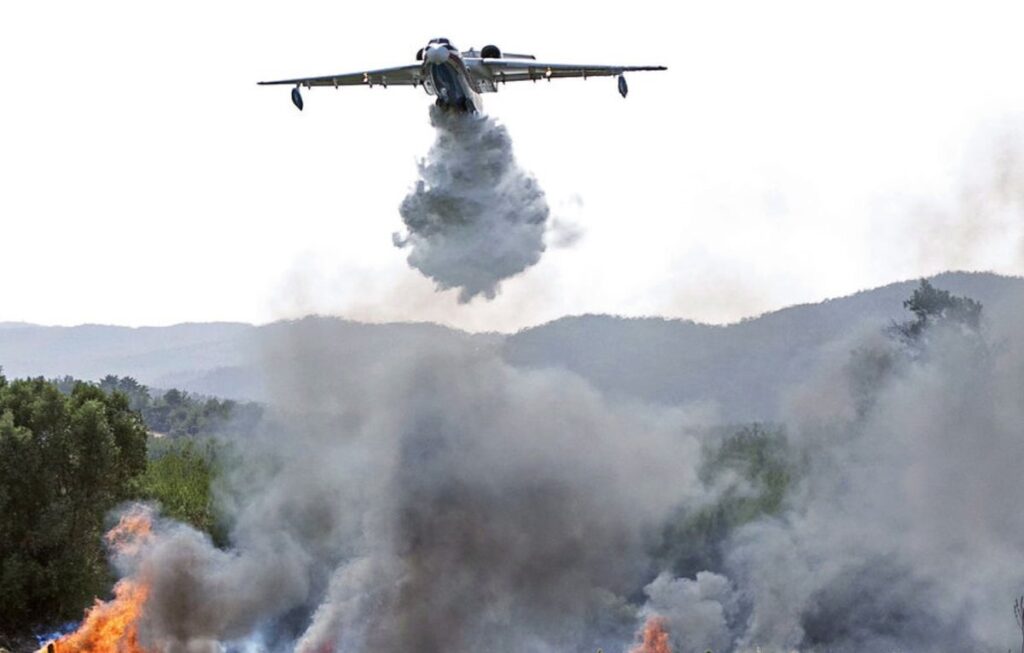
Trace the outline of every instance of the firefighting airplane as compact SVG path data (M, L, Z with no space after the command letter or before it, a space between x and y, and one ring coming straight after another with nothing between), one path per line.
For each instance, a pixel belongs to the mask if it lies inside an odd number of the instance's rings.
M300 87L331 86L337 88L341 86L421 86L429 96L437 96L437 106L462 112L473 113L482 111L481 93L496 92L499 84L516 81L576 77L618 76L618 91L624 98L629 91L623 72L665 70L665 66L632 66L578 65L537 62L533 55L507 53L492 45L460 52L445 38L434 38L416 53L417 63L390 68L343 74L262 82L261 85L294 85L291 94L292 101L301 112L304 105Z

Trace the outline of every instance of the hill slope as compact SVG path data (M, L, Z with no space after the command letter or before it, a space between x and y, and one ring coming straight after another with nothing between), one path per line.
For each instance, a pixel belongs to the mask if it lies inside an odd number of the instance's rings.
M823 353L823 347L861 328L882 328L893 321L908 318L901 302L910 296L918 281L905 281L819 303L791 307L731 325L715 326L657 318L631 319L608 316L567 317L508 337L503 354L514 365L537 367L559 365L585 377L606 392L670 405L706 401L718 403L732 420L773 419L778 415L779 390L809 374ZM937 287L980 300L986 306L998 306L1013 295L1024 296L1024 279L979 273L947 273L931 278Z
M313 338L341 351L354 382L381 360L419 349L498 348L511 364L526 367L561 367L579 374L607 393L674 405L705 401L717 403L732 420L771 419L777 417L780 387L807 376L826 346L859 328L879 328L905 316L902 304L918 282L906 281L819 303L791 307L732 325L716 326L658 318L638 319L591 315L568 317L511 335L488 334L474 335L431 324L361 324L335 318L319 317L260 326L231 323L185 324L168 327L134 328L103 326L53 327L0 323L0 365L8 377L69 375L93 380L108 374L131 376L152 387L177 387L193 392L239 399L264 400L269 396L261 362L266 352L293 338ZM980 273L948 273L932 278L937 287L978 299L989 308L1014 297L1024 297L1024 279Z

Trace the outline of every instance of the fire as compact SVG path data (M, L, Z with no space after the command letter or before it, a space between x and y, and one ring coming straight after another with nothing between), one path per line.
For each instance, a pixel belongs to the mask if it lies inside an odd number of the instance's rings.
M646 621L641 634L642 640L629 653L672 653L664 618L657 616L652 616Z
M143 545L147 543L152 537L152 512L144 506L135 506L131 511L121 517L119 521L105 536L106 543L113 548L116 554L132 556L137 554Z
M128 579L123 579L117 583L114 589L114 597L109 603L98 600L94 606L87 611L85 619L77 631L61 638L55 642L55 653L148 653L138 642L138 627L137 623L148 595L148 589Z
M149 594L149 588L137 579L126 578L119 581L114 588L114 598L108 602L97 600L94 606L87 610L84 620L78 630L53 642L51 653L149 653L138 642L138 622ZM107 533L106 540L117 555L135 555L152 537L152 515L148 509L139 506L121 518L118 524Z

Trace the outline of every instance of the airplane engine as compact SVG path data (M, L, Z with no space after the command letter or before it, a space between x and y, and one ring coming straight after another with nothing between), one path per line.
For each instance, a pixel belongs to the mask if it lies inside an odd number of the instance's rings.
M299 86L297 86L292 89L291 94L291 98L294 105L301 111L303 110L303 100Z
M624 76L620 74L618 78L618 88L619 92L624 99L627 95L628 91L628 86L626 80Z
M498 59L502 57L501 51L497 46L493 45L487 45L482 48L480 54L482 58L487 58Z

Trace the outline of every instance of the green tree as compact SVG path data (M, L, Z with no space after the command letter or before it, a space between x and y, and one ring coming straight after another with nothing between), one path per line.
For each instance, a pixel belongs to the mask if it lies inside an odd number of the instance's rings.
M109 394L120 392L128 398L131 409L144 414L149 408L152 401L148 387L139 383L136 379L129 377L120 377L112 375L108 375L99 381L98 386Z
M987 356L988 346L981 330L982 304L971 298L952 295L949 291L937 289L927 279L922 279L910 297L902 305L913 314L913 318L902 322L893 322L886 330L889 339L878 342L868 342L852 351L846 367L846 374L856 406L856 415L858 419L868 414L874 406L880 391L888 381L904 372L908 363L927 357L932 341L929 335L935 329L945 330L947 336L956 336L972 347L979 356Z
M798 471L798 463L782 428L753 423L726 433L719 442L705 447L699 475L705 486L718 486L722 488L716 502L694 511L682 511L666 526L658 555L678 575L688 576L703 570L721 568L721 545L731 533L741 526L760 518L780 514L784 508L787 494Z
M137 413L131 411L125 394L109 395L93 385L76 383L69 394L62 393L55 384L39 379L8 381L0 376L0 602L0 630L15 632L43 623L78 617L94 596L106 592L109 579L102 543L103 519L116 504L134 495L137 479L146 467L146 430Z
M140 484L140 496L158 502L164 515L193 525L199 529L218 536L223 535L216 532L217 523L214 511L213 484L219 470L216 448L212 442L201 445L190 439L171 440L163 439L154 444L152 457Z
M893 325L895 332L905 340L911 342L919 340L931 326L942 324L955 325L973 332L979 329L981 320L982 304L970 298L951 295L949 291L937 289L927 279L921 279L919 287L915 290L910 298L903 302L903 306L914 314L914 319Z
M192 395L179 389L171 389L161 393L153 394L150 389L133 378L107 375L94 385L108 394L120 393L127 397L130 409L140 413L145 424L154 433L176 437L184 436L243 435L252 431L263 417L263 407L255 403L244 403ZM51 381L63 394L71 394L75 386L80 382L68 375Z

